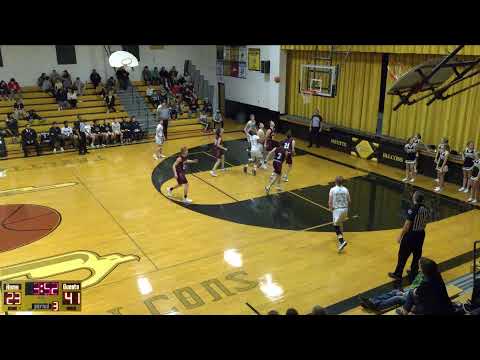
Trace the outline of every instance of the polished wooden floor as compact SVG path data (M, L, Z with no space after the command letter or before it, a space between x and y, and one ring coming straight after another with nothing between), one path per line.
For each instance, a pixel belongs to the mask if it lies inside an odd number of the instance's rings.
M0 178L0 204L38 204L57 210L63 220L53 232L37 241L18 248L0 253L0 280L19 278L77 279L83 281L83 314L254 314L247 302L263 314L274 308L282 313L291 306L306 314L316 303L326 307L388 282L387 272L393 270L398 249L396 241L399 230L348 233L349 246L343 254L337 254L334 233L271 229L226 221L194 212L159 193L152 184L152 172L159 163L151 158L156 145L152 143L93 150L85 157L70 153L3 161L0 166L8 170L6 178ZM403 171L324 148L312 148L311 152L350 166L346 167L336 163L306 155L296 163L285 190L330 182L339 173L351 177L371 172L397 179L402 179ZM472 250L473 241L480 238L479 210L476 209L429 224L423 254L441 263ZM243 200L262 196L267 174L246 178L238 165L214 179L205 172L196 177L188 176L191 187L190 197L197 203L222 204L229 202L227 194ZM194 147L214 141L212 136L167 141L164 151L167 156L177 153L181 146ZM462 263L443 274L447 281L468 271L470 263ZM432 179L419 177L416 186L432 189ZM225 134L226 141L244 137L240 131ZM445 191L453 197L459 197L453 185ZM305 142L298 140L297 147L306 149ZM361 313L357 308L346 313Z

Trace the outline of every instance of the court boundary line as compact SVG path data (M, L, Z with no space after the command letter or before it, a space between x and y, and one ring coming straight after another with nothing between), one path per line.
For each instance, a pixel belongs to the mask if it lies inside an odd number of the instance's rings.
M313 201L300 195L295 193L292 191L286 191L286 192L296 196L302 199L323 209L331 213L332 211L328 208Z
M196 178L210 186L216 190L220 192L230 198L236 202L239 202L239 200L230 195L219 188L212 184L206 180L196 175L194 174L196 173L191 173L189 174Z
M104 210L108 215L117 225L120 229L131 241L148 261L153 265L156 270L158 270L157 266L150 258L140 246L131 236L126 230L119 222L95 195L82 180L76 173L76 169L72 169L72 172L79 182L92 197Z

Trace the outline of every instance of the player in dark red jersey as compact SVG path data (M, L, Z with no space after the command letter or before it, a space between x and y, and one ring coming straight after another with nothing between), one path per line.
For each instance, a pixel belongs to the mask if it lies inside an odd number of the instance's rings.
M213 176L217 176L216 172L215 172L219 165L221 164L221 170L225 172L224 162L225 164L224 156L225 158L224 152L227 151L227 148L223 146L223 141L222 137L224 130L223 128L217 128L215 132L216 135L214 143L214 155L217 160L216 161L213 168L209 173Z
M175 179L177 180L177 186L167 188L167 194L170 198L172 195L172 191L178 187L183 186L184 190L184 196L183 203L190 203L193 201L188 198L188 188L189 190L188 182L186 176L186 164L191 163L198 163L198 159L192 160L187 159L188 151L187 147L182 147L181 150L180 156L178 156L175 162L172 167Z
M270 125L266 132L265 137L265 149L267 153L271 151L275 148L275 144L276 145L274 140L275 132L275 123L274 121L270 121Z
M280 191L282 190L280 184L282 172L282 167L284 160L285 162L286 154L282 141L278 146L271 150L267 157L267 162L273 155L273 166L274 172L273 172L268 185L265 188L267 194L269 194L271 186L275 183L277 183L276 189Z
M286 136L287 134L287 138L282 142L286 155L285 161L288 166L284 175L282 178L285 182L288 182L288 176L290 171L291 171L293 163L293 159L292 158L295 154L295 141L292 136L291 134L291 130L288 130Z

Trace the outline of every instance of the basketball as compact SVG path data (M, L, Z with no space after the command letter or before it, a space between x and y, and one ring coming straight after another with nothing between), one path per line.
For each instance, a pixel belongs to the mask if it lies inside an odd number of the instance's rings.
M57 211L48 207L37 205L21 204L0 205L0 252L8 251L20 247L24 246L39 240L53 231L61 223L61 216Z
M275 82L278 83L280 82L280 77L279 76L275 76L274 79Z

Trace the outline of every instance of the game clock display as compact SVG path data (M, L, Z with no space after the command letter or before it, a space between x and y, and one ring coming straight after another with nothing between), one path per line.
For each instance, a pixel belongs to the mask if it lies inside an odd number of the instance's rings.
M2 308L2 312L15 311L81 311L81 283L69 281L37 281L8 281L0 283L1 287Z

